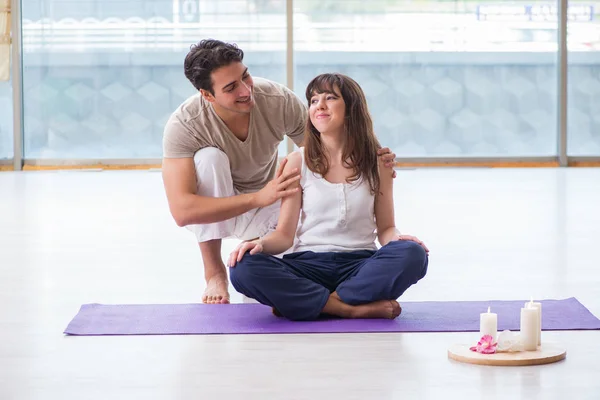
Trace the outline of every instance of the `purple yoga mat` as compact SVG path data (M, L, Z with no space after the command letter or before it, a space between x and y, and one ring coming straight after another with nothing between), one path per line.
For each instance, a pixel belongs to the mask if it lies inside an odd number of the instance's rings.
M274 316L270 307L258 304L207 305L201 304L117 305L87 304L82 306L79 312L69 324L64 333L70 335L159 335L182 334L254 334L368 332L479 332L479 313L487 311L488 305L498 316L498 330L520 330L520 310L526 300L512 301L402 302L402 315L395 320L374 320L321 319L316 321L296 322ZM562 300L542 300L542 330L600 330L600 321L574 297Z

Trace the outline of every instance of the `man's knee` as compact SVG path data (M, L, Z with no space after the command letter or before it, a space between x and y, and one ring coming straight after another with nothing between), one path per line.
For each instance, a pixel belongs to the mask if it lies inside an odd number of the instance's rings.
M219 149L212 147L208 147L200 150L195 153L194 158L197 182L197 194L210 197L228 197L234 195L234 191L230 164L228 156Z
M194 155L194 161L196 168L197 173L201 173L207 170L220 169L224 168L230 170L230 164L228 156L222 151L217 148L213 147L207 147L197 151Z

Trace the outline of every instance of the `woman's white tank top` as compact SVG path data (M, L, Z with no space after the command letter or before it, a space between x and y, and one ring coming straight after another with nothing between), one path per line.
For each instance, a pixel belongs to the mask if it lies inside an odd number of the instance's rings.
M359 250L377 250L376 241L376 227L374 209L375 196L371 194L368 182L362 178L350 184L346 183L331 183L318 174L309 170L304 159L304 147L298 150L302 156L302 175L300 183L302 188L302 201L300 217L293 252L307 251L322 252L343 252Z

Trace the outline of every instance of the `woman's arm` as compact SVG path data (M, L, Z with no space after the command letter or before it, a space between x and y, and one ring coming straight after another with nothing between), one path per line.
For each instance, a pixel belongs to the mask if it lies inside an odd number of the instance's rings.
M271 232L263 237L252 241L241 243L231 254L229 258L228 265L232 267L241 260L243 256L248 250L250 254L255 254L261 252L269 254L280 254L292 247L294 240L298 222L302 198L302 192L299 179L286 189L290 190L297 188L297 192L283 198L278 219L276 230ZM295 152L287 156L287 162L283 171L282 177L294 170L301 171L302 163L302 156L299 152Z
M297 192L289 196L283 198L277 225L276 230L267 235L259 240L263 248L262 252L269 254L279 254L289 249L293 244L299 218L302 198L302 192L299 180L290 185L289 189L299 188ZM295 152L287 156L287 163L284 169L283 175L295 169L301 172L302 162L302 156L299 152Z
M379 243L383 246L392 241L397 240L404 240L413 241L421 245L428 254L430 252L427 247L419 238L409 235L401 235L395 225L394 205L393 196L393 182L394 178L393 171L390 171L388 167L384 167L381 160L379 163L380 187L380 194L377 194L375 200L375 214Z
M395 220L393 194L393 170L384 166L380 159L378 162L380 182L380 193L376 194L375 199L375 216L379 243L383 246L393 240L397 240L399 233L395 225Z

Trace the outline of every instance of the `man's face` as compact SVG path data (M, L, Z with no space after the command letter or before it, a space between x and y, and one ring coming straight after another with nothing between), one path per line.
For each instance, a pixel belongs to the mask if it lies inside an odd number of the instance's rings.
M218 107L234 113L249 113L254 105L253 90L253 80L248 72L248 68L242 62L235 62L214 70L211 75L213 86L214 95L204 90L201 91L204 97Z

